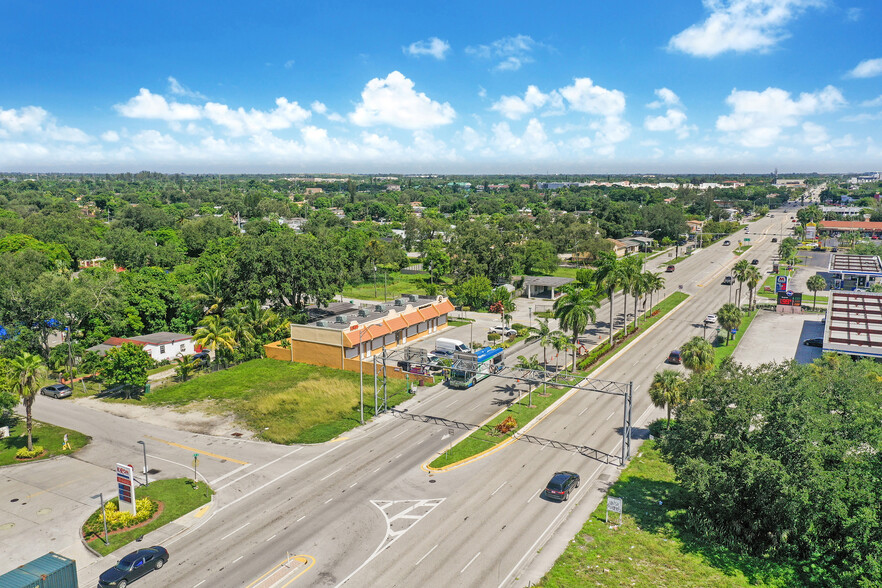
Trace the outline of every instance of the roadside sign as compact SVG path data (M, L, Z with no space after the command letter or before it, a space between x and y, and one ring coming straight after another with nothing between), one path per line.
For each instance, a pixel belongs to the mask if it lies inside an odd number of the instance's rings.
M136 515L136 507L135 500L133 466L116 463L116 477L118 485L118 494L120 509L130 512L133 516Z
M752 240L749 238L744 238L744 242L749 242Z
M623 499L610 496L607 499L607 507L606 522L609 522L609 512L619 513L619 524L623 523L622 522L623 510Z
M789 277L785 275L777 275L775 283L775 292L786 292L789 288L788 289L789 283Z
M734 335L737 333L737 329L736 328L732 328L730 332L733 336Z

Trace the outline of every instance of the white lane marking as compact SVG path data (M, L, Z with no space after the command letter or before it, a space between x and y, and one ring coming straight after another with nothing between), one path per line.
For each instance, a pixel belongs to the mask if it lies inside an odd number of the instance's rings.
M482 401L473 406L470 410L474 410L484 405L484 402Z
M376 473L377 472L381 469L382 469L382 466L380 466L374 470L373 471L372 473Z
M196 588L206 582L206 580L203 580L201 581L195 585L194 586L193 588Z
M187 465L160 457L153 455L148 455L153 459L157 459L180 466L188 471L192 471L192 464ZM197 472L198 477L199 477L208 484L207 480L201 472Z
M577 416L581 416L582 414L588 410L588 407L584 408Z
M403 454L399 453L401 454L396 455L393 459L397 459L401 457Z
M235 563L241 560L245 556L240 556L240 557L232 561L234 562L231 563Z
M405 430L407 429L403 430L399 433L397 434L392 437L394 439L402 435L406 432L408 432Z
M342 470L342 467L341 467L325 476L326 477L321 478L320 481L323 481L337 473Z
M449 407L457 403L458 401L458 399L454 399L453 401L446 405L445 404L445 408Z
M478 552L466 565L460 572L461 575L477 558L480 554L482 552Z
M541 492L540 490L537 494L533 494L527 501L528 505L532 500L534 497L541 495L544 491L543 489Z
M294 522L299 522L306 518L306 515L305 515L303 516L302 516Z
M237 532L249 525L251 523L245 523L245 524L231 532L221 538L221 542L222 541L228 538Z
M507 482L503 482L497 489L492 492L490 496L492 496L496 494L506 483Z
M607 421L613 416L616 414L615 411L609 415L605 420L607 420Z
M268 542L275 538L277 535L274 534L274 535L270 537L265 541Z
M213 486L230 476L235 474L244 469L248 467L253 464L245 464L227 473L212 481L211 484Z
M417 561L414 565L416 567L438 547L437 543L433 548Z
M545 450L544 449L548 446L547 442L546 444L543 444L540 450L540 452Z
M328 499L327 502L326 500L324 504L327 504L333 500L333 498Z
M345 445L346 441L342 441L335 444L328 450L318 455L307 461L302 463L288 471L256 488L232 501L229 504L219 507L216 512L220 512L229 507L277 482L290 474L332 452Z
M218 492L231 485L283 459L303 449L301 446L280 457L265 464L230 482L219 488L215 489L215 492Z
M349 488L352 488L356 486L358 482L353 482L355 483L351 484Z

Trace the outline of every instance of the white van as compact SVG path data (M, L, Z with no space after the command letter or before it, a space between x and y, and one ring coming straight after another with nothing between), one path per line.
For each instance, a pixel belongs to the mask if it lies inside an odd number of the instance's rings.
M454 352L469 352L470 350L468 346L463 342L459 340L446 338L437 338L435 344L435 354L448 355L452 356Z

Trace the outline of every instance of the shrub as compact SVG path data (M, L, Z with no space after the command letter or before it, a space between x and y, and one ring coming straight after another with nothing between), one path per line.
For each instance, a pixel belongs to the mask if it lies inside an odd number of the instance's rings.
M495 431L499 434L506 434L513 430L517 428L517 422L511 415L495 426Z
M528 330L529 326L519 323L513 323L510 327L515 330L519 332L519 335L522 330Z
M105 508L108 531L123 529L136 525L149 519L158 511L159 503L149 498L136 499L136 508L137 514L134 516L125 511L118 511L118 499L114 499L105 503ZM83 526L84 536L103 534L103 523L100 509L91 515Z
M44 447L37 445L33 445L33 451L28 451L26 447L23 447L18 450L15 455L16 459L30 459L36 457L44 452Z
M494 332L490 332L489 334L488 332L487 339L490 341L496 341L500 339L501 335L498 333Z

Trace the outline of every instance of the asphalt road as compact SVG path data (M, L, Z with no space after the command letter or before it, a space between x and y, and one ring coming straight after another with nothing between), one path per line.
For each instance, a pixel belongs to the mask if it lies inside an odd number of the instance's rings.
M88 467L109 471L118 460L138 466L142 460L136 440L148 436L150 464L161 462L166 475L186 473L194 450L214 454L199 461L204 476L219 493L209 511L163 542L172 554L170 564L138 581L137 586L281 586L285 585L334 586L421 585L468 586L519 586L537 580L618 475L618 466L543 444L518 441L471 464L443 473L431 474L420 467L467 432L448 433L448 428L386 415L336 441L316 446L282 446L186 434L121 419L61 402L37 402L35 417L81 430L95 437L92 445L76 457ZM675 272L667 275L669 293L681 285L690 298L595 374L596 378L634 383L634 436L646 436L641 427L663 413L648 402L647 386L671 350L703 330L703 318L727 301L731 290L720 283L738 258L732 254L738 234L729 248L716 243L678 264ZM579 390L531 431L535 436L589 446L615 456L621 450L622 398ZM470 390L452 390L439 386L421 392L404 406L410 412L475 423L484 421L514 397L509 381L486 380ZM759 259L761 269L768 272L776 247L767 234L784 230L781 214L751 224L751 248L745 257ZM582 487L567 503L549 502L540 493L551 474L564 468L582 474ZM81 583L88 587L111 562L106 558L80 568ZM278 567L290 555L302 555L304 563ZM542 354L535 343L516 354ZM660 258L652 262L663 268L668 260ZM104 491L113 492L111 476ZM63 541L73 540L65 529Z

